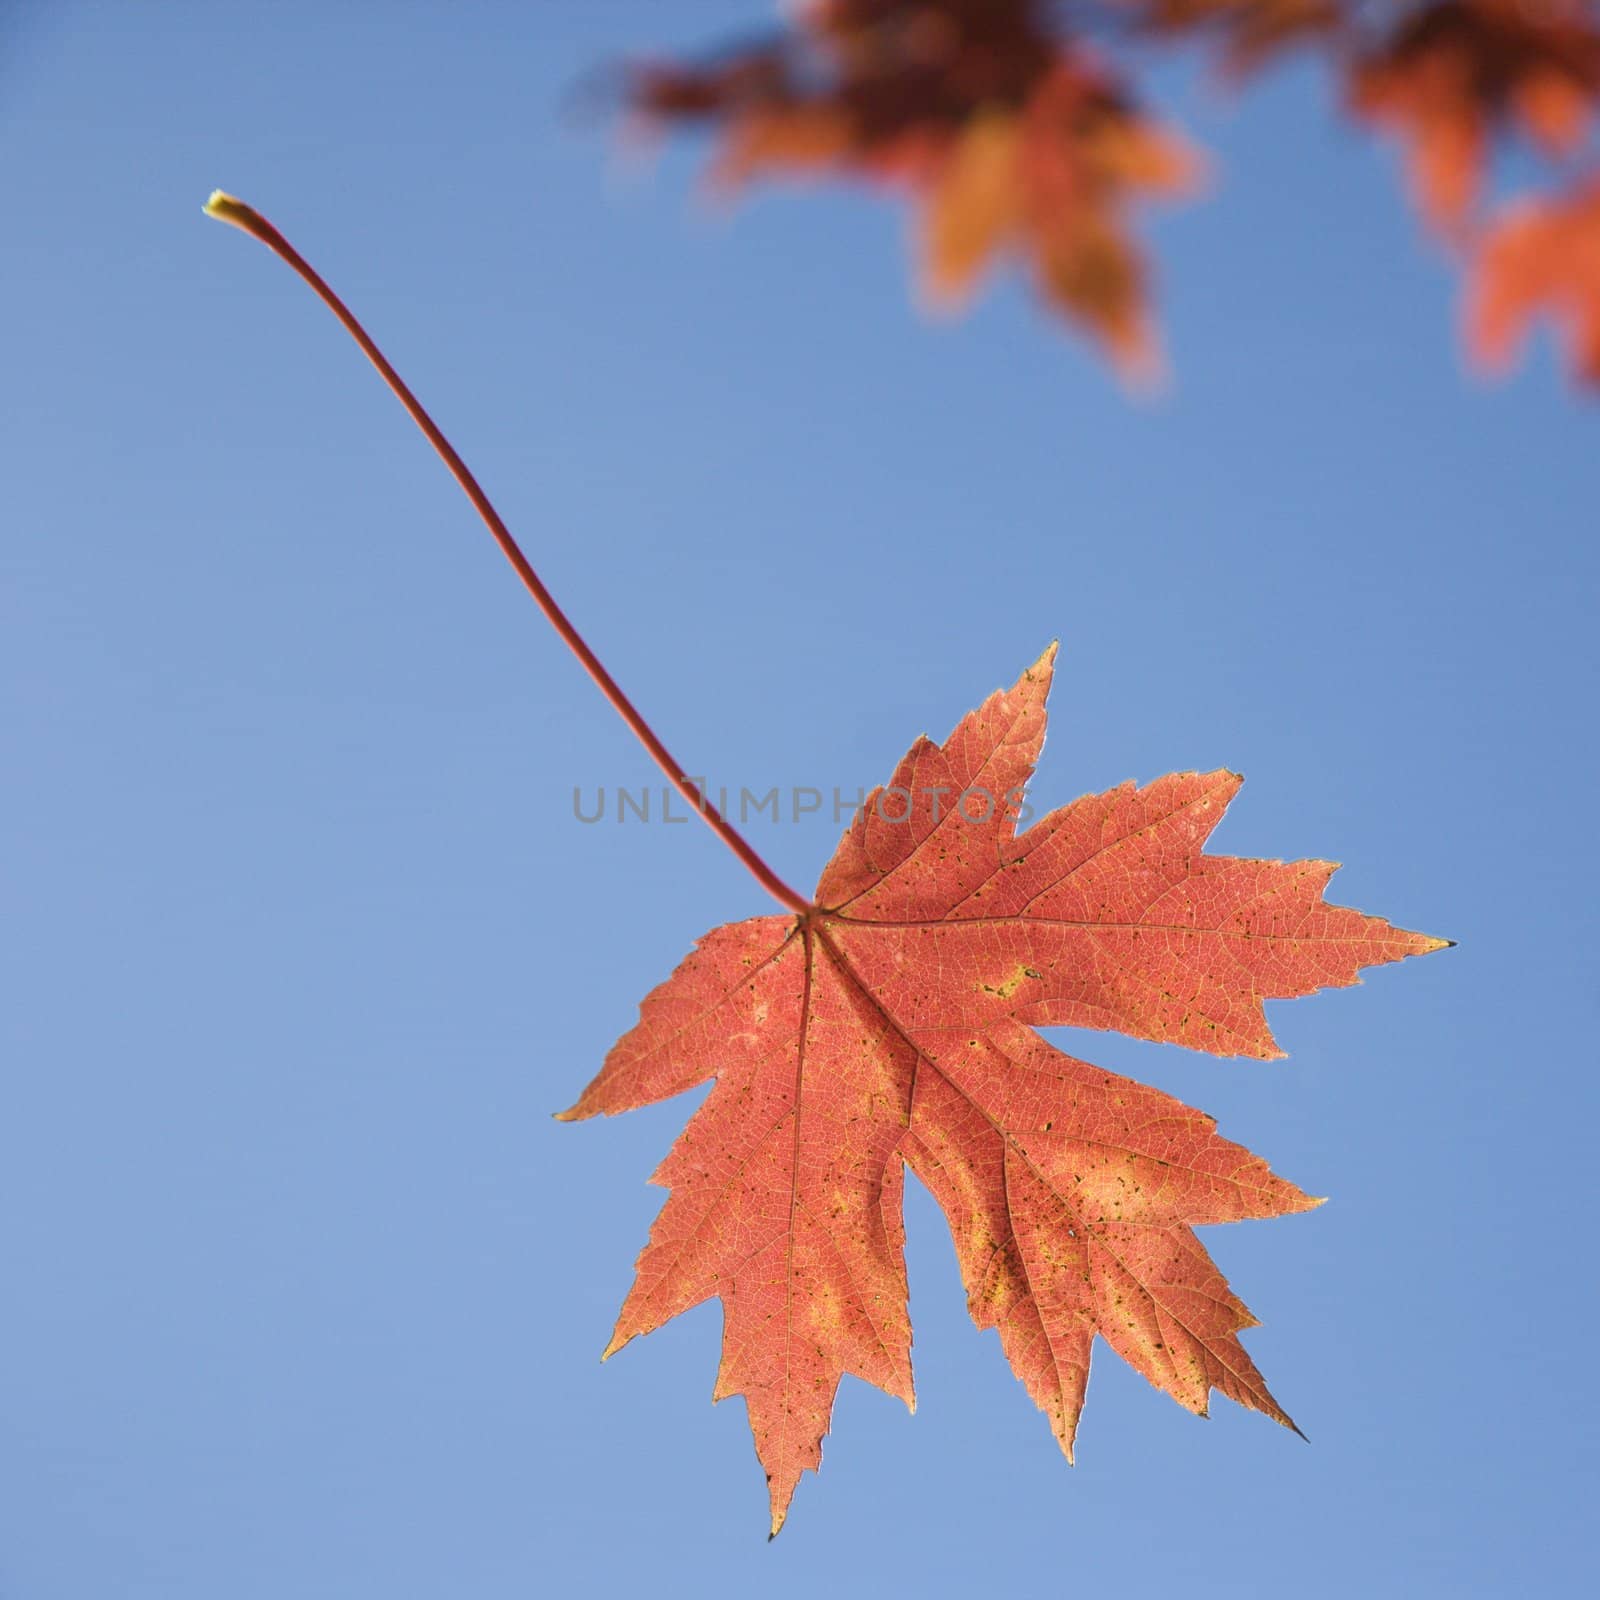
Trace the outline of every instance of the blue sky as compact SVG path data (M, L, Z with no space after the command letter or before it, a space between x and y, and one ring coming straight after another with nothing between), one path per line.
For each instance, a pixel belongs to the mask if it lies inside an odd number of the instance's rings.
M1463 373L1449 275L1398 199L1391 155L1345 131L1314 73L1279 77L1240 104L1177 84L1173 109L1220 158L1215 196L1155 225L1176 388L1137 406L1008 283L957 324L930 327L908 304L903 216L855 194L759 194L728 217L696 200L692 150L638 172L568 98L596 62L764 19L764 5L84 5L11 10L0 60L0 746L4 1113L0 1118L0 1593L8 1600L742 1594L1488 1595L1574 1592L1592 1561L1592 1128L1595 1108L1595 418L1545 354L1501 387ZM703 829L577 824L572 787L650 783L654 772L533 610L440 468L327 316L267 253L199 212L219 183L270 214L346 293L478 470L556 593L689 768L733 784L866 784L1062 639L1040 803L1184 768L1230 765L1249 777L1217 840L1234 853L1342 859L1334 898L1461 941L1458 949L1271 1012L1289 1061L1231 1063L1094 1034L1057 1042L1199 1105L1328 1206L1206 1235L1261 1324L1248 1345L1310 1444L1224 1402L1201 1424L1099 1349L1074 1470L964 1307L947 1232L925 1192L908 1195L918 1415L847 1379L824 1463L773 1546L741 1404L709 1405L721 1313L706 1306L603 1366L597 1361L661 1193L644 1185L689 1105L574 1127L551 1122L702 930L765 909L760 890ZM837 832L828 817L754 831L783 876L813 883Z

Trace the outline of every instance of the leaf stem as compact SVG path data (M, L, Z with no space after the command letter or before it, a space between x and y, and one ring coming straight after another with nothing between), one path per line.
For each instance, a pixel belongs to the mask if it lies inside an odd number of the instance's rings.
M353 314L328 285L269 221L243 202L218 189L204 206L206 213L251 235L286 263L332 311L394 393L462 489L539 608L609 702L679 792L763 886L781 904L802 917L813 909L809 902L787 885L690 779L557 604L465 463Z

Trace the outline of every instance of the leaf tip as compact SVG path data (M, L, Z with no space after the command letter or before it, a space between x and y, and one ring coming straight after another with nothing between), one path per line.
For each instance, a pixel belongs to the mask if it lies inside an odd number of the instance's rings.
M1059 639L1053 639L1030 667L1026 669L1018 686L1025 684L1039 685L1041 698L1047 700L1053 685L1057 657L1060 645Z

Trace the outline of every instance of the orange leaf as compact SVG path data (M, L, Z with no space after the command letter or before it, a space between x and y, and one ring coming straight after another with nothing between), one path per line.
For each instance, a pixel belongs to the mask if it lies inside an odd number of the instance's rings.
M854 134L848 121L835 107L801 104L752 111L732 124L714 174L719 182L739 183L767 173L823 173L848 163L854 151Z
M1509 366L1535 317L1548 315L1565 333L1575 377L1600 387L1600 180L1593 180L1566 200L1529 202L1510 208L1490 231L1480 247L1469 292L1467 315L1468 337L1473 352L1486 367Z
M1036 244L1036 267L1040 289L1047 299L1085 325L1098 338L1127 378L1138 385L1158 383L1164 369L1160 346L1146 307L1146 274L1143 259L1133 243L1113 224L1097 214L1068 214L1040 219Z
M1491 133L1515 125L1552 155L1570 154L1588 133L1600 87L1600 35L1584 6L1556 0L1534 10L1512 0L1439 0L1410 14L1380 47L1367 53L1352 69L1349 90L1351 109L1393 129L1410 145L1409 164L1417 203L1431 226L1447 235L1458 233L1474 206L1482 181Z
M653 1228L606 1354L710 1297L722 1299L726 1323L716 1395L744 1394L778 1531L802 1471L817 1468L839 1380L847 1372L913 1401L901 1207L905 1165L932 1191L952 1225L974 1320L998 1329L1007 1358L1070 1455L1096 1332L1158 1388L1201 1413L1214 1389L1291 1427L1237 1338L1253 1321L1193 1235L1194 1225L1303 1211L1316 1203L1173 1098L1066 1057L1032 1030L1056 1023L1113 1030L1226 1055L1277 1056L1263 1001L1355 982L1360 967L1437 949L1443 943L1323 901L1331 863L1240 860L1203 850L1241 780L1227 772L1181 774L1073 802L1019 834L1015 822L1043 740L1054 652L965 718L942 746L920 738L844 835L805 915L763 917L715 929L655 993L565 1119L622 1112L716 1080L654 1179L672 1191Z
M1024 176L1027 222L1039 285L1047 300L1085 326L1105 347L1127 375L1137 381L1155 380L1161 369L1159 347L1148 312L1147 276L1142 256L1126 230L1124 214L1129 202L1146 193L1170 196L1195 187L1202 164L1188 145L1129 109L1122 97L1096 73L1062 62L1035 94L1027 110Z
M1021 220L1021 173L1019 161L1019 128L1015 117L1000 113L980 114L961 134L940 173L931 181L923 213L923 266L925 290L931 304L951 307L965 298L990 257L1014 236Z
M1146 273L1126 221L1131 202L1186 192L1195 185L1201 165L1188 146L1144 116L1114 77L1053 31L1045 8L1029 0L826 0L803 11L793 32L700 69L643 68L633 74L631 104L650 118L714 122L723 135L712 176L727 185L763 177L850 176L896 187L920 203L920 284L929 305L949 309L964 300L994 257L1008 248L1031 261L1043 298L1102 342L1126 373L1149 377L1159 366L1146 300Z

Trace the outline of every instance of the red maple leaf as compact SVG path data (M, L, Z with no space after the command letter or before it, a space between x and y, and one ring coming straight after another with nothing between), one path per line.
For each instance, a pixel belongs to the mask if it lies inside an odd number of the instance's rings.
M1360 967L1434 950L1445 944L1322 900L1335 865L1208 856L1203 846L1242 781L1231 772L1187 773L1078 800L1017 832L1042 739L1055 649L961 722L941 747L919 738L888 785L868 797L808 901L781 880L690 780L555 602L465 464L348 308L269 221L220 190L205 210L263 242L308 284L362 348L456 478L544 614L680 792L788 912L716 928L654 993L564 1121L628 1110L716 1080L654 1179L669 1189L606 1354L713 1295L725 1304L724 1347L716 1396L743 1393L768 1482L775 1535L803 1470L817 1469L839 1379L850 1372L913 1402L901 1203L906 1166L933 1192L951 1222L974 1320L999 1331L1004 1351L1070 1457L1096 1333L1157 1386L1202 1414L1214 1389L1293 1428L1237 1338L1253 1321L1193 1235L1194 1225L1302 1211L1318 1203L1215 1132L1212 1120L1159 1092L1067 1057L1033 1031L1047 1024L1109 1029L1225 1055L1278 1056L1262 1003L1356 981Z
M1509 208L1480 244L1468 298L1468 337L1475 354L1488 367L1508 366L1534 317L1546 314L1566 334L1574 376L1592 385L1600 385L1600 179L1593 179L1568 197L1552 201L1527 201Z
M816 1468L839 1380L847 1371L913 1403L900 1195L906 1165L929 1187L951 1221L974 1320L998 1328L1006 1354L1070 1457L1095 1333L1159 1388L1201 1414L1213 1388L1292 1427L1237 1338L1253 1321L1195 1237L1193 1225L1298 1212L1318 1204L1177 1100L1064 1055L1033 1031L1041 1024L1104 1028L1226 1055L1277 1056L1262 1002L1355 982L1360 967L1437 949L1444 943L1322 901L1333 863L1250 860L1204 854L1204 843L1241 783L1231 772L1187 773L1078 800L1017 833L1017 810L1043 741L1053 648L1017 684L965 718L941 747L920 739L846 832L806 913L729 924L712 932L654 993L565 1120L626 1111L716 1080L653 1180L669 1188L606 1354L714 1295L723 1301L726 1328L716 1395L744 1394L778 1531L802 1470Z

